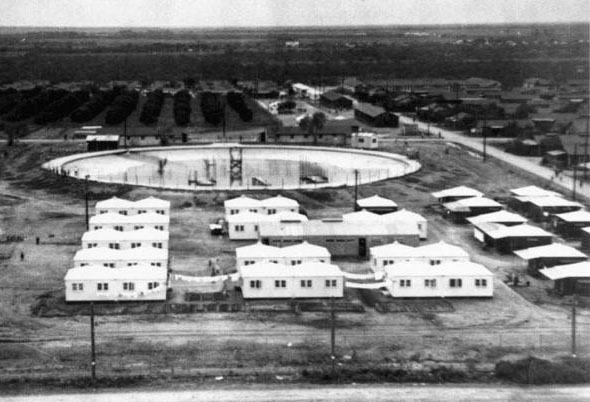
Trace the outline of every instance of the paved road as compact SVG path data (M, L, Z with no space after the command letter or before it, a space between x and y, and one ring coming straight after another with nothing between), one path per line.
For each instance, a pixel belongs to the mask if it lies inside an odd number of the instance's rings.
M115 401L138 402L160 402L164 401L187 402L191 401L208 402L266 402L337 401L342 402L417 401L458 402L463 401L476 402L480 401L495 402L515 401L522 402L585 402L590 400L590 386L580 387L573 386L561 387L527 387L472 385L404 385L350 386L309 386L302 388L289 385L283 387L259 385L253 385L240 389L217 389L203 390L157 391L133 390L111 392L41 395L31 395L0 397L0 401L23 402L37 401L44 402L108 402Z
M572 191L574 183L572 177L562 175L557 179L554 178L554 170L540 165L535 162L522 157L507 153L497 148L488 146L487 149L487 154L493 157L503 161L556 184L566 191ZM430 132L437 136L439 132L446 140L458 143L479 152L483 152L483 139L478 137L467 137L460 134L443 128L435 127L431 125ZM588 184L581 186L578 181L576 184L576 192L590 200L590 185ZM412 118L406 116L400 115L400 123L411 123L418 124L421 130L427 130L427 123L417 121L413 122Z

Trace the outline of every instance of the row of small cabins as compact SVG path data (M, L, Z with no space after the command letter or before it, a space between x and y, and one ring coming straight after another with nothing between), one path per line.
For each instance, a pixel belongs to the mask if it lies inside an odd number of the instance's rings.
M150 197L134 202L113 197L107 200L98 202L95 208L97 214L89 219L89 229L82 237L82 248L74 256L74 267L68 270L64 278L66 302L106 301L140 301L165 300L167 295L168 281L168 261L170 202Z
M541 273L546 277L556 280L555 287L561 293L572 293L574 281L578 283L579 291L585 294L590 294L590 266L587 255L572 247L563 244L553 243L554 235L539 227L527 224L528 219L518 214L504 210L502 205L493 200L485 198L481 192L463 186L432 193L442 205L447 216L455 222L468 222L473 225L474 237L486 247L490 247L504 253L512 252L527 262L529 275L537 276ZM514 209L526 215L531 219L550 226L555 232L569 239L582 238L581 245L583 249L590 249L590 212L583 210L583 204L565 199L558 193L534 186L512 189L508 204ZM554 266L557 271L550 271ZM585 272L582 267L587 267Z

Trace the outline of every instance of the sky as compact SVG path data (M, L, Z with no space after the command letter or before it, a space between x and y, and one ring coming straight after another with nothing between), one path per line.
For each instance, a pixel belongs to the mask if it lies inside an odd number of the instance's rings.
M498 23L590 22L589 0L0 0L0 26L89 27L236 27L283 26L382 25L476 24Z

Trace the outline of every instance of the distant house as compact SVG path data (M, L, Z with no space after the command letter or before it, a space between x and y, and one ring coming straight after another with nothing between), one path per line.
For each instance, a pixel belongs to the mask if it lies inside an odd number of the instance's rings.
M504 210L500 210L500 211L479 215L473 217L467 218L468 222L475 225L482 223L497 223L502 224L507 226L511 226L526 223L527 219L517 214Z
M320 103L324 106L328 108L337 109L347 109L352 108L353 104L352 100L344 95L334 91L327 91L320 96Z
M118 148L119 142L119 135L100 135L95 134L86 136L87 150L89 152L96 152L101 151L114 150Z
M590 262L586 261L577 263L557 266L540 270L539 272L549 279L555 281L555 290L562 295L578 294L584 296L590 296Z
M532 77L533 78L528 78L524 80L523 87L525 89L550 89L554 88L555 84L551 80L542 78Z
M505 253L509 253L516 250L538 246L542 245L551 244L553 236L552 234L540 228L526 224L507 226L501 224L488 222L490 223L482 223L474 225L474 237L485 246L495 248L498 252Z
M477 190L464 186L455 187L431 193L433 197L437 199L438 203L442 204L466 198L477 197L483 196L483 193Z
M262 212L262 207L260 201L244 195L242 195L239 197L224 201L224 206L226 218L231 215L247 212L256 213Z
M582 234L582 229L590 226L590 212L583 210L578 210L571 212L552 215L552 225L555 231L566 238L579 238Z
M358 103L355 107L355 118L364 123L370 126L377 127L398 127L399 123L399 118L394 114L385 110L384 108L367 103Z
M88 248L103 247L113 249L122 250L140 247L150 247L164 249L168 249L169 236L169 232L150 228L141 229L123 232L112 229L102 229L89 231L83 234L82 239L82 248Z
M314 144L315 140L319 145L337 145L341 146L350 145L351 141L351 136L354 130L358 127L358 123L354 120L345 120L341 121L331 120L326 122L323 128L317 131L315 136L307 130L297 126L293 126L267 127L266 132L266 137L269 142L305 144Z
M169 215L165 215L154 213L150 213L131 215L124 215L117 213L110 213L99 214L90 218L89 221L89 226L90 230L97 230L105 228L120 231L127 231L136 230L144 228L152 228L157 230L168 231L170 218Z
M351 147L355 148L366 149L379 149L379 138L376 133L368 132L354 132L351 136Z
M482 265L468 261L459 261L455 262L445 262L433 267L426 263L403 262L397 265L389 266L385 269L387 289L393 298L408 298L461 297L493 297L493 274Z
M181 141L181 137L173 133L168 134L164 137L160 133L154 132L140 132L136 133L128 133L125 135L121 135L119 139L119 146L122 147L155 146L163 145L165 143L176 143Z
M161 301L166 300L168 279L168 271L166 267L142 266L141 265L114 269L101 266L88 266L72 268L66 274L64 278L65 286L65 302L115 301Z
M283 259L282 253L280 248L263 244L259 242L251 245L236 248L236 263L238 268L249 265L264 263L281 263Z
M109 268L120 268L141 265L156 267L168 267L168 250L147 246L130 249L121 250L102 247L84 248L75 253L74 262L76 267L93 266L101 266Z
M440 242L428 245L417 247L411 247L395 242L394 243L370 248L370 263L371 269L375 272L383 271L388 267L394 267L403 262L412 262L420 264L425 263L435 267L447 262L465 261L469 261L469 254L461 248L444 242Z
M427 219L422 216L421 215L406 209L401 209L401 210L382 215L381 215L384 222L393 222L397 221L410 223L415 225L418 229L420 239L423 240L427 239L428 231L428 224Z
M245 299L284 299L317 298L339 298L343 297L344 281L344 275L338 266L329 263L313 262L299 265L294 267L283 264L261 263L240 267L239 271L242 283L242 294Z
M518 197L519 200L524 203L523 212L525 215L538 222L550 221L552 215L561 214L579 210L583 208L583 205L575 201L571 201L561 197Z
M305 263L316 262L329 263L331 259L331 255L327 249L323 247L304 242L281 248L267 245L258 242L252 245L236 248L236 254L237 266L239 267L261 263L271 263L284 264L290 266L297 266Z
M563 244L554 243L551 244L514 251L514 254L528 262L528 273L534 276L538 273L539 269L559 265L569 264L588 260L588 256L574 248Z
M378 195L374 195L366 198L358 199L355 206L355 210L359 210L364 209L370 212L378 214L383 214L397 211L398 207L396 203L392 200L382 197Z

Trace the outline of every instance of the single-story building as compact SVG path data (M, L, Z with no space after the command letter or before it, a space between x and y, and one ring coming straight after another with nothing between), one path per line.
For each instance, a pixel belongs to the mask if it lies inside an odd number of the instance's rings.
M416 247L419 243L419 232L415 224L404 222L373 222L367 225L360 225L355 222L311 220L307 222L265 222L260 224L260 238L263 243L276 246L288 245L304 241L327 248L332 256L342 256L366 258L371 247L396 241Z
M269 215L285 212L298 213L299 211L299 203L295 200L279 195L259 201L262 209L261 213Z
M351 147L355 148L366 149L379 149L379 138L376 133L368 132L355 132L357 133L352 133L351 138Z
M125 267L114 269L101 266L86 266L69 269L64 278L66 302L115 301L166 301L168 277L168 271L166 267L144 266L137 266Z
M380 215L363 209L363 210L353 212L341 215L344 222L360 222L358 223L367 222L382 221L382 216Z
M239 197L224 201L224 205L226 218L231 215L233 215L244 212L258 213L261 212L262 208L260 201L244 195L242 195Z
M433 244L417 247L412 247L401 244L397 242L380 246L374 247L370 249L370 267L374 272L383 271L386 267L405 262L425 263L432 266L437 266L445 262L462 261L469 261L470 257L468 253L460 247L446 243L441 241Z
M367 103L363 103L359 102L355 107L354 115L356 119L367 124L367 125L375 127L398 127L399 123L399 119L398 116L391 112L387 112L384 108Z
M394 266L389 266L385 269L387 288L392 297L397 298L474 297L493 297L493 274L485 266L469 261L444 262L434 267L426 263L404 262Z
M168 249L163 249L155 248L149 246L123 250L114 249L103 247L84 248L75 253L74 259L75 267L80 267L93 265L97 265L110 268L119 268L138 265L143 265L159 267L167 267L168 261Z
M527 208L527 203L529 198L538 197L561 197L561 194L532 185L528 186L510 190L511 196L508 202L509 206L514 209L521 212Z
M335 109L347 109L352 108L353 104L352 100L346 96L334 91L328 91L320 95L320 104L325 107Z
M570 264L587 260L588 256L574 248L563 244L555 243L551 244L514 251L514 254L523 259L528 261L528 273L535 276L541 268L552 267L552 266Z
M136 201L132 201L121 199L117 197L112 197L109 199L96 202L95 209L97 215L107 213L118 213L124 215L133 215L147 213L156 213L162 215L170 215L170 201L159 199L152 196Z
M420 235L420 239L423 240L427 239L428 233L428 226L427 219L420 215L414 212L408 210L404 208L398 211L392 212L381 216L385 222L393 222L397 221L414 223L417 227Z
M171 143L177 143L182 138L172 133L166 134L165 138L159 133L155 131L147 131L143 132L131 133L129 132L125 135L121 135L119 139L119 147L124 147L157 146L164 145L164 143L170 144Z
M586 227L586 228L581 229L581 248L585 250L590 250L590 227Z
M227 216L226 219L228 226L228 234L230 240L255 240L259 238L259 227L261 223L269 220L268 215L263 215L262 213L248 212L243 212L236 214Z
M119 135L105 135L94 134L86 136L87 150L89 152L96 152L101 151L114 150L118 148L119 140Z
M169 237L169 232L148 228L123 232L112 229L105 228L97 230L92 230L84 233L82 237L82 248L106 247L112 249L121 249L121 250L147 246L164 249L168 249Z
M235 248L236 256L236 263L238 268L249 265L264 263L283 263L283 255L280 248L263 244L259 242L251 245Z
M472 224L487 223L487 222L498 223L508 226L511 226L526 223L527 219L518 214L514 213L504 210L500 210L495 212L479 215L472 217L467 218L467 221Z
M554 235L538 227L525 224L511 226L507 226L497 223L488 222L474 225L474 237L486 246L495 248L498 252L507 253L517 250L527 248L544 245L552 243L553 236Z
M373 196L356 200L355 210L361 210L363 209L376 214L384 214L397 211L398 210L398 206L393 200L382 197L378 195L373 195Z
M332 298L343 298L344 275L338 266L329 263L311 262L292 267L284 264L260 263L241 267L239 271L242 283L241 289L244 299L267 299Z
M579 210L583 208L583 205L575 201L571 201L561 197L551 196L546 197L515 197L519 202L524 203L522 212L533 220L540 222L546 221L550 221L552 215L556 215Z
M302 264L317 262L324 263L330 263L331 259L331 255L328 249L317 245L311 244L306 241L304 242L281 248L280 249L284 262L284 264L292 266L296 265L298 266Z
M549 279L555 281L555 289L561 294L566 295L577 294L585 296L590 296L590 262L585 261L571 264L557 266L540 270L539 272Z
M329 263L332 257L326 248L304 242L281 248L267 245L258 242L252 245L236 248L236 254L237 266L240 267L260 263L274 263L292 266L310 262L324 262Z
M153 228L157 230L168 231L170 218L169 215L165 215L153 213L149 213L134 215L124 215L116 213L105 213L90 217L89 222L89 226L90 230L96 230L108 228L120 231L127 231L136 230L144 228Z
M455 201L462 199L476 197L482 197L484 194L477 190L464 186L459 186L447 189L431 193L433 197L436 198L438 203L442 204Z
M473 197L471 198L466 198L443 204L445 211L445 216L452 221L456 223L466 223L468 217L470 217L485 214L502 210L503 206L494 200L484 197Z
M351 141L351 136L355 127L358 127L358 122L346 119L341 121L335 120L328 120L321 129L317 130L315 136L306 129L298 126L270 126L266 128L265 138L270 142L284 143L303 144L313 144L317 142L318 145L336 145L343 146L350 145Z
M583 210L578 210L561 214L552 215L552 226L556 232L566 238L579 238L582 234L582 229L590 226L590 212Z

